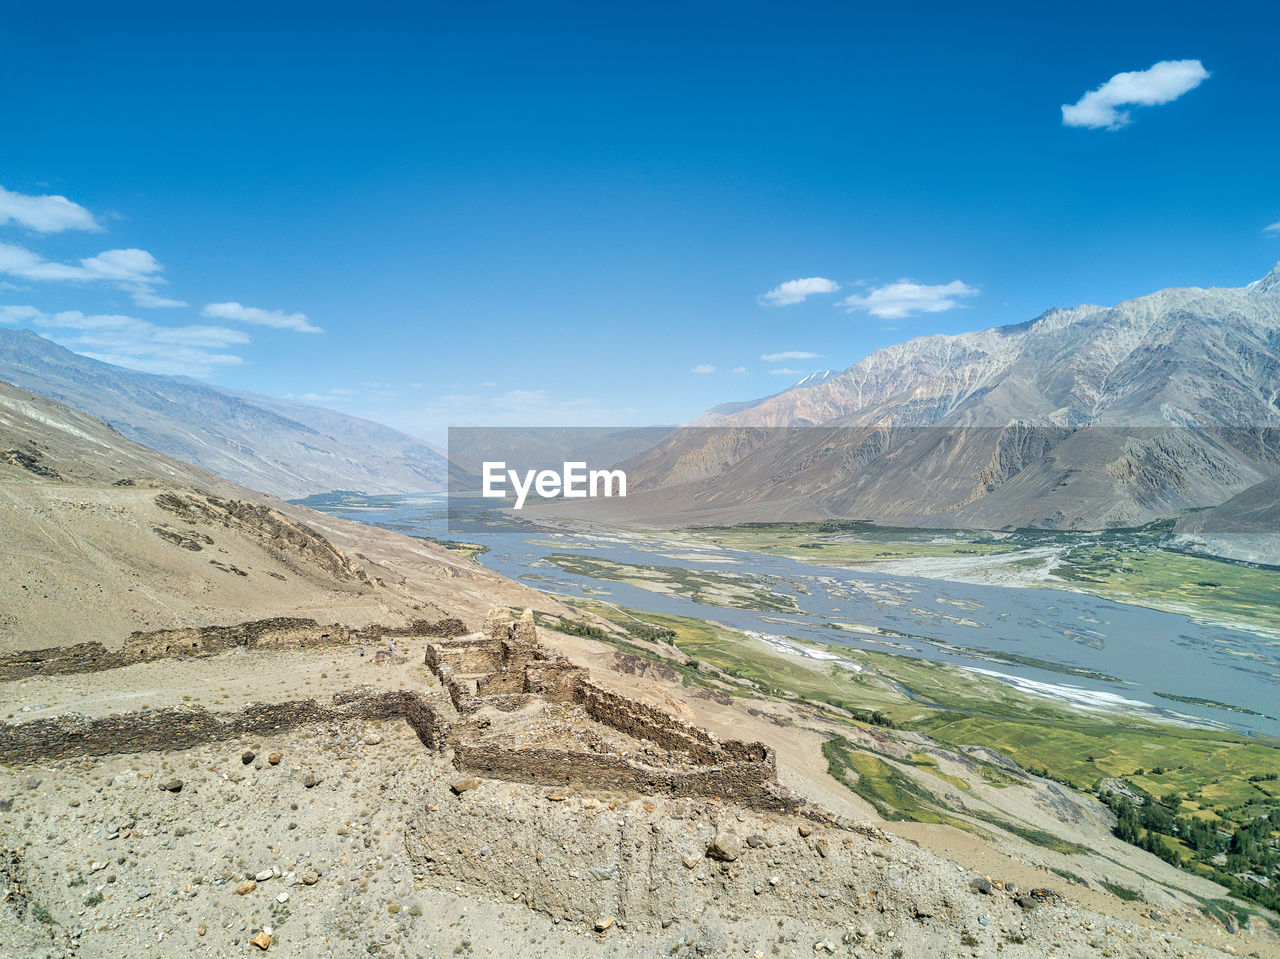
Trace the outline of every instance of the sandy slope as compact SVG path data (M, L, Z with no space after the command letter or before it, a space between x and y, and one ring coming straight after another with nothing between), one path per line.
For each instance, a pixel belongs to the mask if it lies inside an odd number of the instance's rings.
M495 601L551 609L557 605L536 592L472 564L434 544L334 519L241 487L129 441L95 419L54 402L0 383L0 598L0 651L92 641L114 648L132 631L231 623L276 616L299 616L354 626L456 616L476 621ZM162 506L165 496L197 502L210 494L222 502L246 502L273 512L247 518L189 515ZM336 559L308 530L337 547Z

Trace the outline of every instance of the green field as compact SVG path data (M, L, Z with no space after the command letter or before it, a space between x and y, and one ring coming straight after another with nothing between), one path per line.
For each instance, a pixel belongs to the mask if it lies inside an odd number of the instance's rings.
M904 559L976 557L997 555L1023 548L1019 542L1000 539L988 533L969 531L945 531L879 527L859 520L818 523L767 523L720 527L697 527L687 531L693 538L727 548L771 553L814 562L847 565Z
M1119 541L1101 542L1072 548L1054 574L1063 581L1060 585L1114 600L1183 613L1204 621L1249 627L1280 636L1280 570L1200 557L1158 548Z
M1181 613L1208 622L1250 629L1280 638L1280 569L1215 559L1163 548L1173 524L1166 520L1138 528L1086 533L1034 530L999 533L969 530L928 530L878 526L865 522L743 524L729 527L698 527L686 532L690 538L721 547L780 555L816 564L869 568L889 561L990 559L1006 571L1013 565L1026 567L1026 585L1070 589L1122 602ZM963 574L968 579L982 579L981 564L966 563ZM946 564L930 568L929 576L947 578Z
M695 660L678 666L687 683L709 684L713 675L738 686L741 694L812 703L832 721L852 726L881 725L920 732L946 747L983 746L1004 754L1028 770L1089 793L1117 785L1148 798L1149 810L1167 809L1169 821L1205 820L1224 848L1244 847L1235 857L1263 875L1278 875L1280 856L1268 851L1268 843L1280 843L1280 741L1153 721L1142 715L1082 710L1067 703L1025 693L989 677L908 656L789 640L798 648L808 647L842 657L842 662L780 652L749 634L703 620L621 608L579 597L568 601L645 638L657 635ZM930 757L914 752L905 759L880 755L836 736L823 750L832 775L874 806L885 818L947 823L973 829L903 770L915 765L963 790L964 784L942 773ZM1208 862L1218 847L1196 850L1172 836L1148 835L1142 830L1140 839L1189 870L1230 883L1237 894L1269 904L1271 895L1265 886L1240 882ZM991 816L980 819L1065 854L1083 851L1054 836ZM589 627L597 637L656 660L664 657L650 648L609 637L598 627ZM981 779L1000 787L1014 781L995 764L984 764ZM546 622L569 633L588 629L579 624ZM1238 834L1254 837L1247 842L1221 838Z
M596 557L554 552L544 557L544 561L572 574L598 579L618 582L654 592L681 596L703 604L760 611L798 612L798 605L789 594L774 592L768 578L737 573L685 568L674 566L623 563Z

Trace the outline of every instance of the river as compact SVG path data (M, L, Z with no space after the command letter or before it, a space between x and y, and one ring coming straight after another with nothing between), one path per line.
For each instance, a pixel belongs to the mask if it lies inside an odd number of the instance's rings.
M743 630L857 648L895 652L995 674L1013 685L1094 707L1125 706L1255 734L1280 736L1280 719L1201 704L1161 699L1155 690L1246 707L1261 713L1280 713L1280 642L1244 630L1201 624L1188 617L1055 588L991 586L812 565L788 558L707 547L682 541L675 533L667 543L630 534L514 519L512 512L455 503L449 516L442 496L375 497L359 503L309 504L334 515L414 535L476 543L487 547L479 562L539 590L596 598L621 606L710 620ZM617 582L574 575L544 561L552 553L570 553L622 563L734 572L763 578L772 593L791 597L798 612L761 611L710 605ZM954 646L1046 661L1117 678L1112 681L965 654ZM877 639L830 628L832 623L857 624L880 632Z

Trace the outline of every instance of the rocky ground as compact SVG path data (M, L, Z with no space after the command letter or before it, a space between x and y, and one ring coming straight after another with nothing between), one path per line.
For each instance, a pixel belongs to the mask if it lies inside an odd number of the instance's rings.
M251 956L265 951L300 957L744 955L961 956L1200 956L1220 953L1182 938L1194 917L1172 912L1154 929L1082 911L1053 892L1005 888L874 829L850 830L703 801L678 801L482 781L456 794L459 777L446 758L427 753L403 722L324 725L258 741L226 742L190 750L0 770L0 827L7 846L3 931L15 957Z
M295 956L815 955L960 956L1005 954L1034 956L1280 954L1265 933L1228 935L1184 896L1130 903L1063 880L1046 868L1058 860L1083 873L1097 865L1037 847L1003 849L954 828L887 823L850 829L711 802L475 780L463 791L449 756L432 753L400 722L322 724L267 738L224 742L187 750L0 768L0 851L5 851L0 936L16 956L243 956L267 950ZM92 717L188 704L218 710L311 697L325 703L340 688L409 688L443 700L437 681L422 661L426 639L400 639L395 657L356 647L231 652L212 657L144 663L105 672L18 680L0 685L9 723L76 711ZM609 669L602 650L593 675L730 735L768 734L781 750L791 786L807 796L823 774L795 760L809 731L771 716L734 713L736 701L703 700L696 691ZM536 710L483 718L515 732L537 733L543 718ZM855 804L825 804L847 823L868 820Z

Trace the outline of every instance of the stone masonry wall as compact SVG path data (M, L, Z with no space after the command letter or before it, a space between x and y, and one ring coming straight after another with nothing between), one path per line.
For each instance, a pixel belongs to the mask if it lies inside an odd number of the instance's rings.
M605 689L589 681L580 682L575 692L575 701L581 704L592 719L639 739L648 739L666 748L686 752L698 762L718 762L723 746L707 733L656 708Z
M558 702L576 702L580 685L585 681L588 674L584 668L574 666L566 662L532 664L524 669L524 691L538 695L547 700Z
M800 805L795 798L778 787L772 753L755 762L736 762L682 769L655 767L622 757L545 748L510 749L498 745L454 743L454 763L462 771L513 781L604 790L633 790L638 794L727 798L758 808L793 810Z
M282 649L378 642L386 636L453 636L466 627L457 619L446 619L435 623L419 620L407 627L374 626L358 631L341 625L321 625L310 619L281 617L226 626L175 629L132 633L119 650L109 650L98 642L15 652L0 656L0 682L21 679L36 675L57 675L100 671L152 660L188 656L210 656L236 648Z
M520 693L524 692L526 679L524 671L508 670L499 670L477 680L477 696L483 697L495 695Z
M487 674L502 668L505 654L502 641L481 638L455 640L445 644L433 644L427 647L425 663L438 673L441 666L446 666L456 673L462 675Z
M261 735L321 722L398 718L405 719L428 748L440 748L448 737L449 725L424 696L405 690L374 693L361 690L350 690L334 695L331 705L320 705L313 699L267 704L253 704L233 713L215 713L198 706L135 712L94 719L74 714L17 724L0 724L0 763L27 764L63 758L178 749L236 738L243 734Z

